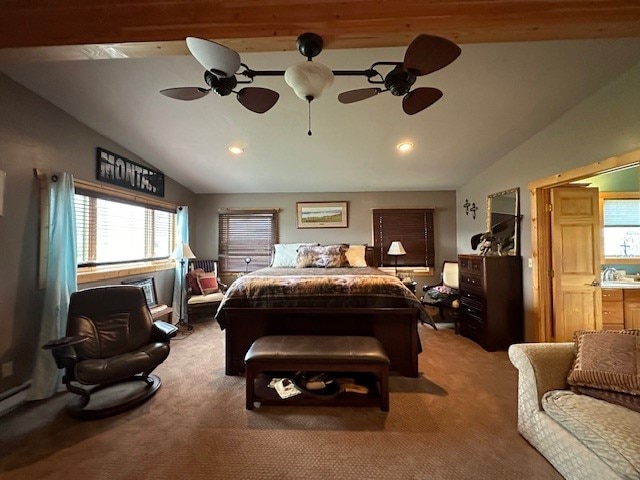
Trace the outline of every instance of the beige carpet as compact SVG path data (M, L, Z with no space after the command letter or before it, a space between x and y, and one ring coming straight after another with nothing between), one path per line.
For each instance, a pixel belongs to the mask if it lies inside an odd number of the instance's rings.
M33 403L0 417L0 476L3 480L24 479L106 480L123 479L525 479L557 479L562 477L516 432L516 372L504 352L490 353L447 328L435 332L429 327L419 326L424 351L420 356L420 378L391 377L390 411L385 413L376 408L330 407L261 407L248 412L244 407L244 378L224 376L224 336L215 322L196 322L194 333L174 339L169 359L156 370L164 382L158 394L143 406L117 417L84 423L67 417L63 408L71 394L65 393L47 401Z

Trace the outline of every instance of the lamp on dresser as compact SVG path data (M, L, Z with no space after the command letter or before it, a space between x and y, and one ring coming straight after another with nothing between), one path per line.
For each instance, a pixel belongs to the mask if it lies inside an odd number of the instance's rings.
M190 248L188 244L183 243L179 243L176 247L170 258L180 261L180 279L179 283L180 287L180 294L179 317L178 325L186 325L188 330L192 330L193 326L183 319L183 306L184 282L186 274L185 270L186 260L196 258L196 257Z
M398 256L406 255L406 252L401 242L399 241L393 241L390 246L389 250L387 252L388 255L394 256L395 262L394 268L396 277L397 275L397 266Z

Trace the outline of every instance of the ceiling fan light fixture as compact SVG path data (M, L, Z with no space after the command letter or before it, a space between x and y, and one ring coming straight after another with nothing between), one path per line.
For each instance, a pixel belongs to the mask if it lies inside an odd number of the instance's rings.
M317 62L308 61L295 64L287 68L284 75L285 81L294 91L299 98L309 101L320 97L325 90L332 85L334 78L333 72L326 66Z
M231 146L228 148L229 152L230 152L235 155L239 155L243 153L244 151L244 149L238 146Z
M395 147L401 152L404 153L408 152L412 150L414 145L412 142L403 142L399 144Z
M212 41L195 37L187 37L186 41L188 49L197 61L208 71L220 78L229 77L233 76L242 64L238 53L222 45Z

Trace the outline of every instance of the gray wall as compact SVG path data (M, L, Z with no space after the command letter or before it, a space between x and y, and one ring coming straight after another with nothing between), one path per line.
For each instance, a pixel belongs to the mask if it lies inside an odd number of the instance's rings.
M532 272L527 265L527 260L532 256L531 243L531 206L528 183L532 181L602 160L608 157L640 148L640 96L638 89L640 82L640 63L551 123L547 127L503 157L496 160L493 165L458 190L457 209L458 222L457 243L459 253L478 253L471 250L470 237L484 228L484 215L475 221L463 213L462 205L466 197L483 207L486 195L515 187L520 187L521 211L524 215L522 223L521 246L523 261L526 340L533 340L534 330L532 311L533 304Z
M336 193L236 194L220 194L198 195L195 219L197 245L196 256L203 258L217 258L218 250L218 209L259 207L266 208L280 208L280 243L290 243L308 241L324 244L341 243L367 244L372 245L372 208L387 207L435 207L434 225L436 264L439 270L443 260L456 258L456 234L455 191L424 191L422 192L392 192ZM348 201L348 228L296 229L296 201ZM439 276L428 278L417 278L419 295L423 283L438 283Z
M0 394L30 379L35 353L39 348L37 340L43 297L43 292L38 290L37 275L39 231L39 206L38 183L34 175L35 167L47 171L65 171L80 179L95 181L95 148L99 146L120 154L139 163L146 163L133 153L99 134L0 73L0 169L7 173L4 209L4 215L0 217L0 264L2 268L0 283L0 364L13 361L14 375L0 379ZM165 200L178 204L194 205L196 195L167 177L165 185ZM170 304L173 278L173 271L160 272L159 295ZM109 283L119 283L119 279L115 279Z

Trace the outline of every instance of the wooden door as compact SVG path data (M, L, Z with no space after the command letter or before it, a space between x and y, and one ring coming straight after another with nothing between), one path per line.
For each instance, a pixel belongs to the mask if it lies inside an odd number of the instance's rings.
M551 202L552 278L553 302L553 335L556 342L571 341L576 330L602 328L602 317L601 290L599 285L600 275L600 226L597 188L571 187L560 187L552 189Z

